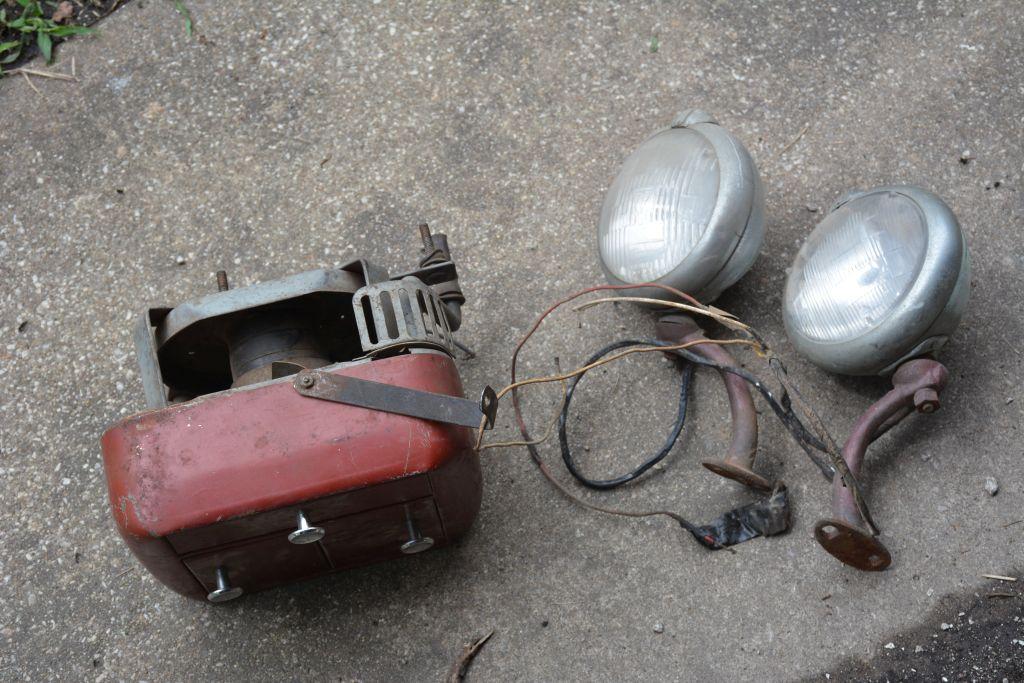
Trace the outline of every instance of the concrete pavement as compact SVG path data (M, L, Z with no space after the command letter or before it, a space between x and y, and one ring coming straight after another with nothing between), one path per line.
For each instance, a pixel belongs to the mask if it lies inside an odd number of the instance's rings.
M989 588L981 573L1012 574L1024 568L1024 513L1021 425L1024 123L1024 15L1015 2L654 4L399 4L187 2L197 29L189 39L171 2L136 0L99 25L100 34L62 46L57 69L76 59L79 83L0 79L0 606L0 678L34 680L438 680L468 639L496 629L470 671L471 680L780 680L813 676L928 642L920 628L955 621L960 604ZM861 574L839 565L812 542L811 526L827 509L830 491L768 412L762 416L761 462L790 485L796 508L792 533L739 546L737 554L705 553L663 522L631 522L582 511L551 490L521 449L486 452L484 508L472 533L455 548L255 595L221 608L190 602L166 590L142 571L116 535L108 510L97 438L108 423L143 406L128 317L145 304L178 303L213 290L215 271L224 267L238 286L363 256L397 271L412 262L418 221L450 234L468 300L461 337L479 356L462 364L467 387L504 384L514 342L541 310L562 294L602 280L595 258L595 227L602 196L626 154L679 110L694 105L711 112L748 144L766 182L768 231L762 256L718 304L758 327L788 361L792 376L839 436L885 388L885 381L831 377L795 355L782 330L780 299L787 266L825 208L845 190L894 183L916 183L944 197L962 221L973 256L972 302L963 325L942 356L953 374L941 414L910 421L877 443L866 469L872 507L896 561L885 574ZM592 473L618 471L658 446L670 421L677 374L664 360L637 358L589 378L576 400L575 437ZM716 377L701 374L689 431L665 471L628 490L593 498L629 507L663 506L705 521L748 498L695 463L718 452L727 435L724 397ZM623 306L561 318L540 334L525 360L528 373L576 363L608 340L652 332L651 316ZM537 425L544 423L558 393L536 391L527 404ZM495 436L516 437L506 405ZM986 476L998 477L999 495L984 493Z

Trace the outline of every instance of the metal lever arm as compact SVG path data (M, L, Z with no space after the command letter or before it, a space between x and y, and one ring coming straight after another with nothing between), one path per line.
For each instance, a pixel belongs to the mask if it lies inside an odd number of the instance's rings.
M296 375L293 385L298 393L304 396L371 409L471 428L479 428L483 422L485 429L493 427L497 406L497 400L494 390L488 386L484 388L479 402L457 397L423 391L320 371L303 371Z

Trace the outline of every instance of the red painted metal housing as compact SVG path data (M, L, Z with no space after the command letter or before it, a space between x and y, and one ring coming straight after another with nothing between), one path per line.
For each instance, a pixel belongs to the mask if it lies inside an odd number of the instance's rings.
M101 439L112 511L121 534L137 558L163 583L182 594L201 599L216 586L216 568L226 568L232 583L249 592L337 570L401 556L400 546L407 538L406 515L410 513L423 535L444 546L465 532L474 520L481 500L481 475L470 429L304 397L295 392L289 377L272 382L204 396L182 404L127 417L108 429ZM377 360L330 366L323 371L442 394L463 396L461 381L451 357L439 352L420 352ZM322 542L298 546L286 540L301 509L311 524L327 530Z

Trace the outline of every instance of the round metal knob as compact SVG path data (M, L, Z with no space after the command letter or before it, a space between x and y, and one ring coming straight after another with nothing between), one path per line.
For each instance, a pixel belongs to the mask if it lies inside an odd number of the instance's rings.
M420 537L408 540L400 546L401 551L406 554L414 554L428 550L434 545L434 540L430 537Z
M207 594L208 601L215 603L227 602L241 596L244 592L242 588L237 586L230 586L226 570L222 567L217 567L215 576L216 582L216 589Z
M400 546L401 552L405 554L414 554L428 550L434 545L434 540L430 537L421 534L413 519L408 506L405 507L406 523L406 528L408 533L409 539Z
M325 531L323 528L310 525L303 512L299 511L297 515L297 528L288 535L288 541L294 544L306 544L318 542L324 537Z

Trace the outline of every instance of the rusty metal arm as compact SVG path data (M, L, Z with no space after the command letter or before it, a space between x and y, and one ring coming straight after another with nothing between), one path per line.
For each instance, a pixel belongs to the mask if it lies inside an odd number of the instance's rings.
M731 417L731 439L725 458L721 460L703 461L703 466L715 473L760 491L772 491L773 484L753 470L757 450L758 434L757 415L752 397L746 383L742 378L723 370L718 370L728 393ZM677 344L701 340L706 338L703 331L692 318L682 315L669 314L661 317L657 324L657 334L659 340ZM690 350L721 366L735 366L736 362L722 346L710 343L693 346Z
M852 475L858 478L869 445L912 412L931 413L939 408L939 393L948 381L948 372L942 364L930 359L916 359L903 364L892 377L893 388L864 412L855 424L843 448L842 455ZM882 571L891 564L891 554L866 525L858 510L851 490L844 485L840 476L833 480L833 518L820 520L815 526L815 538L828 552L846 564L867 571Z

